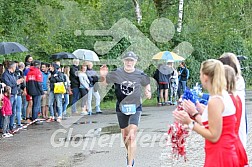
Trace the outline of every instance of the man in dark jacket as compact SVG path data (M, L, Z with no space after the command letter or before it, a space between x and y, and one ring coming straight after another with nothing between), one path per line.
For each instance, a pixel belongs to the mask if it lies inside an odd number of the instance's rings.
M14 126L15 117L16 113L16 105L18 89L18 85L22 83L25 80L21 79L17 79L17 76L15 74L16 67L16 63L11 61L11 62L8 63L8 69L3 73L2 78L3 83L7 84L6 85L11 87L11 97L10 99L12 107L12 115L10 117L10 122L9 127L11 131L13 130Z
M26 79L27 93L31 96L32 96L33 105L32 106L32 120L34 120L38 118L38 113L40 112L41 106L41 95L43 95L44 94L42 85L43 81L43 79L42 74L40 70L41 62L36 60L33 62L33 66L30 67L30 70L27 75Z
M179 82L178 89L178 95L179 99L180 97L184 92L186 88L187 84L188 77L189 75L189 71L186 67L186 66L185 62L181 62L180 65L180 67L178 71L178 78Z
M72 103L71 103L72 105L71 110L72 108L72 113L77 113L76 104L76 103L79 99L79 93L80 95L79 91L80 83L78 75L76 75L78 70L79 70L78 65L79 65L79 61L78 59L74 59L73 62L73 64L70 69L70 77L69 77L71 84L72 94L73 92L72 97Z

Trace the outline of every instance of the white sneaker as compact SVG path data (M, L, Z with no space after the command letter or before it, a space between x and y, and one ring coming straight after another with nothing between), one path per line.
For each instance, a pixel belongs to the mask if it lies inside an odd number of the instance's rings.
M88 112L87 111L83 111L79 114L83 116L85 115L88 115Z
M10 133L4 133L2 136L2 138L7 138L12 137L8 134Z
M6 133L10 136L8 137L12 137L14 135L10 133Z

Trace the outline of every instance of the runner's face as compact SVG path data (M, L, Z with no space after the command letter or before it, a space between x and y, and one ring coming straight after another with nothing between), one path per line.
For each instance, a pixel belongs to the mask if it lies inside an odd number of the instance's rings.
M131 59L124 59L123 63L124 61L124 68L128 71L133 70L135 67L136 61Z

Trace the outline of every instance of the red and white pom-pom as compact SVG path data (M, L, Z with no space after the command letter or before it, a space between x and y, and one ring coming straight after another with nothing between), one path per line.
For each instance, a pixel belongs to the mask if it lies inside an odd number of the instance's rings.
M175 158L184 157L185 162L186 160L186 154L185 147L186 137L190 136L189 135L189 131L188 128L184 127L181 123L176 122L175 121L173 125L172 123L169 127L168 131L168 135L170 135L170 141L172 145L172 153ZM177 110L179 111L183 110L183 108L182 103L179 103L178 107L177 105Z
M172 145L172 153L176 158L183 157L184 157L185 162L187 160L186 158L186 154L185 147L186 137L188 137L189 131L181 124L177 122L173 123L175 124L171 124L168 130L168 135L170 135L170 141Z

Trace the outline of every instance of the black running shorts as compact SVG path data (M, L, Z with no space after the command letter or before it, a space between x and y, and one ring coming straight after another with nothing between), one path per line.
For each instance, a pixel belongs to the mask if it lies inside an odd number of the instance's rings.
M121 112L116 112L117 114L117 116L120 128L123 129L127 127L128 125L133 124L137 126L138 126L138 125L140 121L141 113L143 112L139 111L138 111L134 114L130 115L126 115Z

